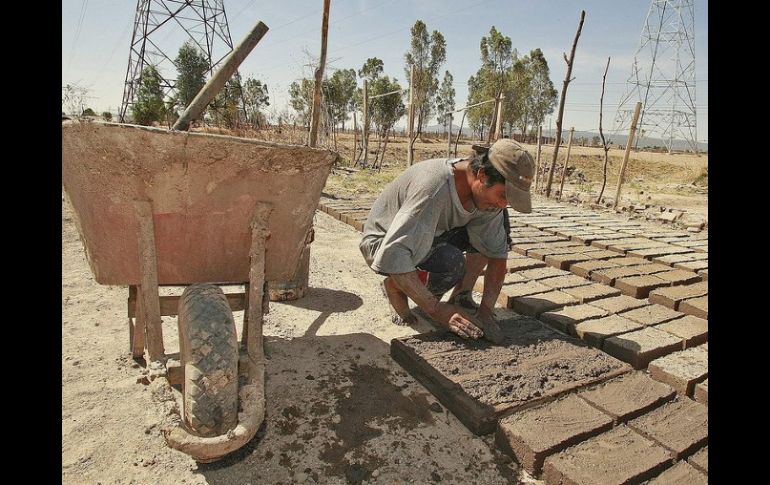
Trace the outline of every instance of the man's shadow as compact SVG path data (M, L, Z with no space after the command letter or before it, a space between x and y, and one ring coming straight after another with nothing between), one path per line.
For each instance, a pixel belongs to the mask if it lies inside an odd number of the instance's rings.
M363 302L360 296L349 292L334 289L309 287L305 296L296 300L283 301L279 303L290 306L320 312L320 315L313 321L304 334L305 337L311 336L315 336L320 328L332 313L343 313L355 310L362 306Z

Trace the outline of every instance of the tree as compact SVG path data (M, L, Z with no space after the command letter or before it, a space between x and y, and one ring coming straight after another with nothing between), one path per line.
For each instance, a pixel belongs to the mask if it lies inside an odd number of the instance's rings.
M435 30L429 35L425 23L418 19L411 29L411 48L405 55L405 72L411 88L413 85L413 92L414 114L417 121L415 139L422 133L422 129L430 118L434 95L438 89L438 73L446 58L446 44L443 34ZM411 79L411 69L413 65L415 79Z
M314 80L304 78L299 81L292 82L289 89L290 101L290 105L297 113L299 119L305 128L309 130L309 125L312 107Z
M378 144L377 153L380 157L379 165L377 163L377 156L375 154L374 167L381 166L387 145L389 133L397 120L404 116L406 109L401 96L397 94L384 96L370 100L369 109L371 114L370 118L378 135ZM374 80L369 87L370 97L386 93L402 89L395 78L391 81L388 76L382 76Z
M247 121L253 128L257 128L264 123L265 117L261 112L262 109L270 105L269 100L268 86L259 80L249 77L243 85L243 100Z
M488 37L482 37L480 43L482 67L486 68L484 72L484 81L488 86L494 99L498 101L505 90L509 80L509 75L508 71L513 62L512 49L512 43L510 37L504 36L492 25ZM492 138L496 117L496 113L493 106L492 118L488 138Z
M91 108L87 108L82 112L82 116L96 116L96 113Z
M196 46L193 42L189 40L182 45L174 62L178 72L178 76L176 82L176 102L181 107L186 108L205 84L206 73L210 68L210 64L206 57Z
M528 70L529 74L528 77L530 85L530 95L528 98L527 111L531 118L532 126L538 126L543 123L546 116L552 114L556 106L558 93L550 79L549 69L548 64L541 50L538 48L530 51Z
M240 74L236 72L217 95L208 107L208 111L213 119L216 126L223 126L230 129L237 128L242 120L241 102L242 92L241 78Z
M75 85L67 84L62 89L62 106L64 111L69 114L74 115L83 112L85 101L88 96L88 89Z
M161 85L161 77L154 66L148 65L143 70L139 82L136 101L132 107L133 122L142 125L150 125L154 122L163 120L166 114L166 108L163 99L163 93Z
M384 65L382 60L378 58L374 57L375 58L368 58L362 68L358 70L358 74L360 78L365 79L371 82L379 76L383 71L383 67Z
M110 122L112 119L112 113L108 111L106 111L101 114L101 115L104 120Z
M439 122L443 124L446 130L447 122L447 118L444 114L455 110L455 90L453 86L453 77L449 71L446 70L442 81L441 86L436 95L435 107Z

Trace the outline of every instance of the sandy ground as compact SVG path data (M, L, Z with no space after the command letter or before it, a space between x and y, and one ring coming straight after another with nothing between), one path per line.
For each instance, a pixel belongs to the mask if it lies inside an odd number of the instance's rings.
M93 281L74 223L71 206L62 196L62 480L66 484L95 484L420 483L537 483L494 449L492 437L475 437L425 389L388 356L390 339L429 330L426 326L400 327L391 324L387 303L379 289L380 278L367 268L357 248L359 232L319 211L315 219L316 238L311 251L309 295L295 302L272 303L264 324L268 359L266 389L267 417L255 440L217 464L197 464L185 454L168 448L160 434L161 408L152 397L151 386L141 383L144 369L129 357L126 309L127 287L100 286ZM179 351L175 318L162 318L166 352L174 356ZM243 312L236 312L235 317L239 331Z

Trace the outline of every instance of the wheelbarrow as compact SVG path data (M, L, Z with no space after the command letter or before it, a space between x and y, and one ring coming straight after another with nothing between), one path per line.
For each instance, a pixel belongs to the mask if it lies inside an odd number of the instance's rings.
M164 350L161 316L178 315L183 413L181 424L163 430L167 444L192 456L198 462L212 462L243 446L255 435L265 416L265 362L261 319L267 310L266 281L287 281L295 275L323 186L339 154L328 150L272 143L236 137L121 124L65 121L62 125L62 178L92 273L98 284L128 286L129 344L134 359L145 356L154 378L172 381L173 368ZM182 296L159 296L159 286L186 286ZM232 311L244 310L241 342L239 346ZM245 292L225 295L218 285L244 285Z

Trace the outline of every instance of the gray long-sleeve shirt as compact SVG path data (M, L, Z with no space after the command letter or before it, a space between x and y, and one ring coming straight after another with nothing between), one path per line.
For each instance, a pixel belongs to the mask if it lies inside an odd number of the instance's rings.
M475 209L468 211L462 206L456 189L452 163L461 159L434 159L424 161L410 167L388 185L374 203L363 229L363 237L359 245L361 251L368 265L375 271L385 274L411 273L428 254L434 238L453 228L466 226L471 244L482 254L490 258L507 258L507 249L502 210L486 211Z

